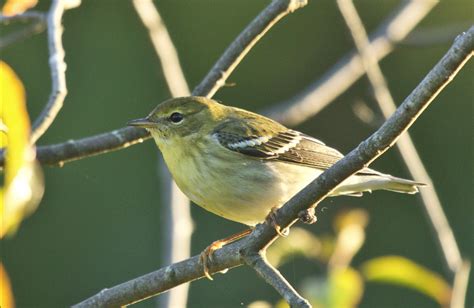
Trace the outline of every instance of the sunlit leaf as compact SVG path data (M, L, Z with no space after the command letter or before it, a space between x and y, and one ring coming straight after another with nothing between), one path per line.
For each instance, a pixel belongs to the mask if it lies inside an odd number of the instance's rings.
M356 253L360 250L365 240L365 227L367 226L369 217L366 211L359 209L356 209L348 211L339 214L336 218L334 224L337 235L336 244L332 255L329 262L329 266L334 267L347 267Z
M349 268L337 269L331 271L329 277L329 307L337 308L354 307L360 302L364 289L363 281L359 273L352 268L348 267Z
M395 284L414 289L432 298L442 305L449 303L451 292L451 288L441 276L434 272L406 258L398 256L384 256L367 261L362 265L361 270L367 281L381 282Z
M255 301L251 303L246 307L249 308L269 308L273 307L269 302L263 301Z
M23 13L25 11L35 6L38 2L38 0L7 0L2 9L2 14L8 16L10 16Z
M5 167L4 174L4 186L0 191L0 195L2 202L0 204L1 213L0 238L8 233L12 233L16 230L23 218L35 210L43 193L43 179L41 170L34 158L35 154L34 148L29 144L30 128L29 120L25 104L25 92L22 84L12 69L5 63L0 61L0 102L2 106L0 110L0 118L3 130L1 137L1 145L7 146Z
M0 265L0 307L5 308L10 308L14 307L14 299L10 281L7 273L1 262Z
M322 249L322 244L318 237L304 229L295 227L291 229L290 234L286 237L282 238L271 246L269 248L267 252L267 257L271 264L278 267L294 256L300 255L310 259L318 259Z
M318 308L343 308L356 307L362 297L364 289L364 284L362 278L359 273L352 268L348 267L349 268L341 268L330 270L327 277L313 277L305 279L300 287L303 297L309 300L313 307Z

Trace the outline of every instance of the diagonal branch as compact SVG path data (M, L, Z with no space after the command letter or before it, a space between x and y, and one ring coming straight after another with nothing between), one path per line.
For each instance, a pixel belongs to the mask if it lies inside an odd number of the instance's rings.
M299 211L307 209L320 202L344 180L361 169L367 166L395 143L400 135L408 129L441 91L456 75L473 54L474 44L474 26L458 37L453 45L443 57L404 101L396 111L377 131L346 156L330 168L291 199L275 213L275 219L282 228L292 225L297 219ZM191 281L204 277L202 267L199 261L199 255L166 267L108 289L104 289L99 293L75 306L76 307L94 307L126 305L163 292L182 283ZM253 232L244 240L225 246L214 253L213 257L214 261L210 268L211 274L243 264L241 257L254 254L263 249L277 237L275 229L269 223L264 223L257 226Z
M65 55L61 37L63 32L63 28L61 24L61 20L64 12L67 9L66 4L63 0L54 0L51 5L50 9L47 16L48 41L49 57L49 64L51 72L52 90L46 105L38 117L33 124L31 138L32 143L34 143L43 135L53 122L63 105L64 100L67 94L65 71L66 71L66 64L63 59Z
M161 199L165 205L163 208L164 223L163 238L163 264L171 264L190 257L191 243L191 238L193 230L193 222L191 217L190 202L173 180L161 156L162 155L158 155L158 174L161 180ZM152 43L156 53L160 61L164 76L172 97L188 96L190 91L180 64L177 52L157 8L151 0L133 0L132 2L139 17L148 31ZM160 297L160 301L162 307L186 307L188 295L189 284L183 284Z
M182 70L179 60L178 55L164 23L156 7L151 0L133 0L132 2L141 20L147 29L154 48L161 63L162 69L169 89L173 97L188 96L190 91Z
M397 146L405 164L413 178L429 185L420 191L424 207L435 234L449 272L450 276L454 277L457 270L461 265L462 261L461 254L457 244L452 230L445 215L440 201L435 190L434 185L427 172L411 138L408 132L400 137ZM365 29L353 3L352 0L338 0L337 3L351 33L357 48L361 56L363 65L373 89L378 104L385 118L388 118L396 109L396 105L388 87L375 55L370 46Z
M275 289L279 292L279 293L286 301L291 307L311 307L310 303L305 299L299 295L296 291L277 269L270 264L266 258L264 249L253 253L243 255L243 259L246 264L255 269L259 276L267 282Z
M8 24L9 22L18 21L24 22L33 21L30 25L15 32L9 34L0 38L0 51L11 45L32 35L38 33L42 32L46 27L46 17L44 13L35 11L30 11L24 13L11 16L0 15L0 23L4 24Z
M258 41L264 36L266 32L282 18L298 9L303 7L307 4L307 0L292 0L282 1L274 0L271 4L262 11L239 35L226 50L221 58L217 62L201 83L193 90L193 95L199 95L211 98L216 93L218 89L225 85L226 80L243 58ZM207 81L212 80L212 82Z
M236 39L226 50L199 85L193 90L192 95L211 97L210 93L213 93L225 83L225 80L236 67L243 57L260 39L275 23L283 17L306 5L307 0L273 0L239 35ZM67 162L105 153L125 148L151 137L144 129L125 127L110 132L57 144L37 147L37 158L42 164L53 165L61 165ZM0 153L0 166L4 166L4 153Z
M317 81L309 86L301 93L288 101L282 102L273 106L264 112L268 116L286 125L295 126L309 119L326 107L335 99L344 92L361 77L365 74L360 55L355 51L345 56ZM404 39L413 29L431 10L437 3L437 1L431 0L409 0L402 3L401 7L391 14L389 18L381 24L371 37L370 45L376 57L379 61L385 57L393 51L396 44Z

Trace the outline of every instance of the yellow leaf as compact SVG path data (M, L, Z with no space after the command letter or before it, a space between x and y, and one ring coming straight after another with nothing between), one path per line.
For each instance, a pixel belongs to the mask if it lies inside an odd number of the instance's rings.
M372 281L390 283L399 285L414 289L434 299L441 305L448 305L451 295L451 288L441 276L434 272L406 258L398 256L384 256L367 261L362 265L361 270L367 281Z
M6 63L0 61L0 103L2 107L0 110L0 120L2 131L7 133L2 133L1 141L2 145L7 145L5 168L4 188L0 190L0 196L2 201L0 205L1 214L0 237L2 237L7 233L11 233L15 231L24 217L33 212L36 208L43 194L43 180L41 170L34 158L35 154L34 148L30 144L29 138L30 134L30 126L25 104L25 93L23 85L14 72Z
M348 308L357 307L357 306L361 299L364 291L364 285L362 277L357 271L350 267L344 268L330 269L327 276L323 277L311 277L304 280L300 287L301 293L305 298L309 300L313 307L318 308Z
M4 5L2 10L2 14L6 16L14 16L12 15L20 14L29 9L37 5L38 0L7 0L7 1Z
M0 263L0 307L5 308L13 308L14 306L14 300L10 282L8 275L5 269L4 268L2 263Z
M350 267L337 269L331 271L329 275L329 288L328 292L329 302L329 307L340 308L356 307L361 300L364 289L364 285L359 273Z
M282 265L295 256L303 256L310 259L319 259L323 248L320 239L310 232L301 228L295 227L291 231L288 237L281 238L281 239L270 246L267 252L267 257L271 264L277 267Z

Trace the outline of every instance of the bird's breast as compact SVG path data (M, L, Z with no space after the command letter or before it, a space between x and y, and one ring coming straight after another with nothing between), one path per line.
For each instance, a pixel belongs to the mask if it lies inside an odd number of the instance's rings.
M240 153L228 150L217 144L207 143L204 147L204 143L189 141L184 145L170 144L164 145L159 145L167 165L175 181L182 191L194 202L205 209L225 218L249 225L254 225L264 220L272 207L279 207L306 184L317 176L314 169L302 167L280 162L273 162L252 158Z

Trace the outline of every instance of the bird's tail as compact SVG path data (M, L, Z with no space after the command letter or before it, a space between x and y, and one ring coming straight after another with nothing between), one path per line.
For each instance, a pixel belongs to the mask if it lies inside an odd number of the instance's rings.
M362 196L362 192L370 192L376 190L386 190L401 193L414 194L418 192L418 187L422 186L426 186L426 184L392 176L387 174L385 174L369 169L365 169L365 175L356 175L349 178L330 195L335 196L339 195ZM366 174L369 172L373 174Z
M418 187L422 186L426 186L426 184L405 179L396 177L389 175L384 176L387 180L383 186L382 185L381 189L402 193L414 194L418 192Z

